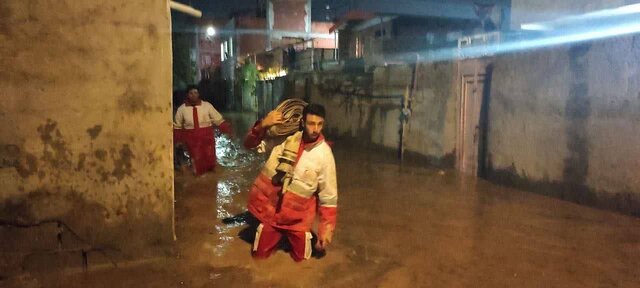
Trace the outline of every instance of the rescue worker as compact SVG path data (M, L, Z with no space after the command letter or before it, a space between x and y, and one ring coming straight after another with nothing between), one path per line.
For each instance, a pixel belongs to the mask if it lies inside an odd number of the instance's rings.
M223 133L232 136L232 128L230 122L224 120L223 116L208 102L201 100L197 87L191 84L187 89L187 96L183 104L178 108L175 116L174 129L174 143L182 143L186 144L189 154L192 160L193 172L197 176L214 169L216 165L216 161L214 131L215 126Z
M311 243L312 236L311 229L317 213L320 219L317 234L316 249L322 251L331 243L336 224L338 193L334 158L330 146L325 142L322 132L326 115L323 105L310 104L304 107L301 124L302 130L290 136L281 144L273 148L269 158L251 188L249 197L248 210L260 223L256 231L252 255L256 258L268 258L276 248L281 238L285 236L291 246L290 256L297 262L310 258L312 250Z
M269 156L271 151L275 146L280 144L289 136L300 130L300 123L302 119L302 113L307 103L300 99L295 98L291 98L283 101L273 110L268 113L263 119L257 121L244 138L244 147L247 149L254 149L259 153L264 153Z

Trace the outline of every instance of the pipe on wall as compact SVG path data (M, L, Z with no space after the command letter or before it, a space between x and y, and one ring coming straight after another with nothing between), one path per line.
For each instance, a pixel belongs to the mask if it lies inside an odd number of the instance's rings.
M174 1L170 1L170 8L177 11L193 16L197 18L201 18L203 13L199 10L193 8L193 7Z

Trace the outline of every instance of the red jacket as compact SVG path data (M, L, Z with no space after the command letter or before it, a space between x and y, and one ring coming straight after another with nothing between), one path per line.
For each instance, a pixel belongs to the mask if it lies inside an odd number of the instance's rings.
M303 232L310 231L316 214L320 216L320 223L318 233L321 238L327 232L331 232L335 229L337 214L337 185L335 169L335 163L331 149L324 141L324 137L320 136L314 143L305 143L301 142L298 150L297 159L292 175L291 182L281 194L282 186L273 185L271 179L276 173L275 168L279 163L278 158L282 153L285 143L274 148L263 169L255 181L250 191L248 209L254 216L262 222L278 228Z

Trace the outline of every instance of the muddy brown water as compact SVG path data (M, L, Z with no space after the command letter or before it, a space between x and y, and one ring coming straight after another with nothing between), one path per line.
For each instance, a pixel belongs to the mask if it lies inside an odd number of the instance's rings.
M245 212L247 191L265 158L242 149L237 140L218 139L221 166L216 171L196 178L187 173L176 173L176 243L157 259L86 272L55 274L44 276L26 274L14 282L23 287L640 287L640 219L635 218L495 185L480 179L462 176L452 171L400 165L391 154L369 153L356 146L338 142L334 144L339 186L339 217L334 242L325 257L296 263L291 260L286 252L280 251L267 260L255 261L250 256L251 245L238 236L247 225L235 222L224 224L222 219ZM244 115L239 121L249 126L253 119ZM245 127L236 127L239 136Z

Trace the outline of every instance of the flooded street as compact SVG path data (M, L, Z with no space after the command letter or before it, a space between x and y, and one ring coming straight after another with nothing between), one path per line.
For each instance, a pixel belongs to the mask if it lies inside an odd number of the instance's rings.
M229 274L240 274L248 277L219 276L240 280L233 284L239 287L247 284L283 287L353 287L363 285L385 287L469 287L524 286L529 287L552 286L563 287L610 286L634 287L640 279L640 223L638 219L576 205L571 203L493 185L485 181L460 176L453 172L397 165L391 155L368 155L354 147L339 142L334 145L339 181L339 218L335 241L325 257L296 264L282 250L265 261L254 261L249 256L250 244L237 237L245 226L236 223L224 224L221 219L245 212L247 192L264 158L240 151L236 162L221 158L222 171L191 183L189 177L179 178L177 213L203 219L203 227L215 241L206 240L183 249L193 251L191 256L211 267L225 267ZM215 202L215 215L205 216L208 209L198 210L208 202ZM178 218L178 237L191 237L181 224ZM220 150L239 151L219 144ZM202 199L195 199L193 194L202 195Z
M0 117L0 288L169 287L394 287L640 287L640 1L586 0L582 1L438 0L234 0L109 0L0 0L0 91L4 91ZM269 151L279 140L281 145L271 159L243 145Z
M197 178L188 173L176 172L175 191L176 226L177 242L163 256L148 262L63 275L32 279L36 284L59 283L60 287L412 287L636 287L640 281L640 219L594 209L555 199L497 186L482 180L461 176L452 171L398 165L391 155L370 153L337 141L334 146L338 174L339 202L338 224L334 240L325 257L296 263L281 249L267 260L255 261L250 256L251 244L240 237L247 225L231 218L244 212L249 188L265 158L240 148L239 140L252 122L235 115L236 142L218 138L220 165L216 171Z

